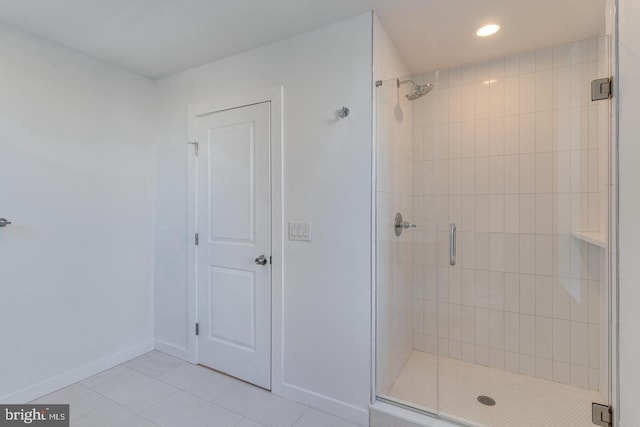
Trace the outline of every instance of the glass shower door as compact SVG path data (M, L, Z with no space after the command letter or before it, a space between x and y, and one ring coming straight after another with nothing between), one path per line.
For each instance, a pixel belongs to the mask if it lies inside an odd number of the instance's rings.
M417 89L413 82L408 82L409 77L378 82L376 92L376 213L377 357L377 395L381 398L434 414L438 414L438 291L438 249L438 206L441 190L438 186L439 178L436 110L437 100L437 88L415 100L409 100L406 95ZM436 83L435 74L427 81L424 77L412 78L416 84Z

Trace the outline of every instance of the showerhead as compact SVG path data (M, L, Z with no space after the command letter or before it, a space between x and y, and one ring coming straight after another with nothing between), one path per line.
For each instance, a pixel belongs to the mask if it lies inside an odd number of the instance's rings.
M397 85L399 88L401 84L412 83L414 87L412 91L405 95L407 99L411 101L416 100L420 98L430 92L433 88L433 84L429 83L423 84L424 85L419 85L414 82L410 80L401 81L397 80Z

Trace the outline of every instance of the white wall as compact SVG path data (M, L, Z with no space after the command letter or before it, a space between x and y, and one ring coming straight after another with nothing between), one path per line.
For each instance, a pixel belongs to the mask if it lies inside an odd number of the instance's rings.
M640 82L640 28L640 0L619 0L619 154L619 237L618 246L619 254L619 381L620 397L619 405L620 427L632 427L640 424L640 406L637 401L640 394L640 311L637 306L640 301L640 252L639 248L640 236L640 199L638 195L638 183L640 183L640 169L637 164L640 157Z
M282 85L284 89L284 177L285 221L308 221L313 223L313 243L284 242L284 378L274 378L274 390L294 399L317 405L363 423L367 421L370 384L370 291L371 125L371 15L367 14L271 45L203 66L157 81L156 186L156 285L156 337L160 346L186 358L189 334L193 333L193 325L188 325L187 268L187 249L192 240L187 234L187 152L187 106L211 101L218 98ZM343 105L352 109L349 118L338 122L336 113Z
M0 321L2 333L2 350L0 356L0 402L18 402L28 400L111 366L152 348L153 324L153 193L150 127L153 102L153 83L149 80L9 28L0 25L0 55L2 66L0 85L0 215L14 222L0 231Z
M395 235L393 224L396 212L402 212L405 221L416 222L412 215L412 103L398 94L408 89L407 85L400 91L393 80L409 75L410 71L395 48L378 19L374 15L373 50L374 80L386 81L375 89L375 98L376 184L376 287L377 327L376 336L377 394L388 394L397 376L404 365L411 350L411 294L413 254L412 245L413 230L407 230L400 236Z

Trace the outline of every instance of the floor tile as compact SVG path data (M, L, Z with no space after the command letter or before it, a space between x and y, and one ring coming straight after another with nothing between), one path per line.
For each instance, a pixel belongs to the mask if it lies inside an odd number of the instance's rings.
M137 412L141 412L147 409L177 392L176 389L166 384L134 371L128 370L111 378L101 382L91 388L95 391L124 406Z
M306 406L284 399L269 392L244 383L240 383L235 387L216 400L215 403L232 411L241 414L250 419L258 422L264 424L269 427L291 427L300 417L306 410Z
M108 399L82 384L77 383L47 395L31 403L40 404L70 404L70 419L72 420L81 416L103 405L110 403Z
M185 363L184 361L157 351L152 351L126 362L124 365L132 369L151 377L158 377L177 368Z
M71 422L71 427L153 427L157 425L132 411L114 403L108 403L86 414Z
M266 427L262 424L260 424L254 421L244 418L240 423L235 426L236 427Z
M159 380L209 401L213 401L224 393L228 391L241 382L235 379L200 366L185 363L185 364L159 377Z
M145 411L143 415L159 425L165 427L209 427L214 425L217 427L232 427L237 425L241 421L243 417L204 400L183 392L179 392L151 408Z
M347 420L310 408L309 408L295 424L295 427L360 427L360 426Z
M109 369L108 369L97 374L80 381L80 383L90 387L124 372L130 369L123 365L119 365Z

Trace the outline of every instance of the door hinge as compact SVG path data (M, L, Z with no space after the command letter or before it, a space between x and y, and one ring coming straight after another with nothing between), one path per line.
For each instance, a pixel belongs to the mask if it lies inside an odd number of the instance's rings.
M196 141L187 141L187 144L193 145L194 147L194 153L197 157L199 153L199 143Z
M609 427L613 427L613 411L611 406L604 405L596 403L592 403L592 423L599 426Z
M195 233L195 245L199 245L199 233Z
M592 101L605 100L611 98L612 94L612 79L608 77L606 78L598 79L591 81L591 95Z
M198 336L199 334L199 323L196 323L195 326L195 335Z
M272 256L270 256L269 259L269 264L272 264Z

